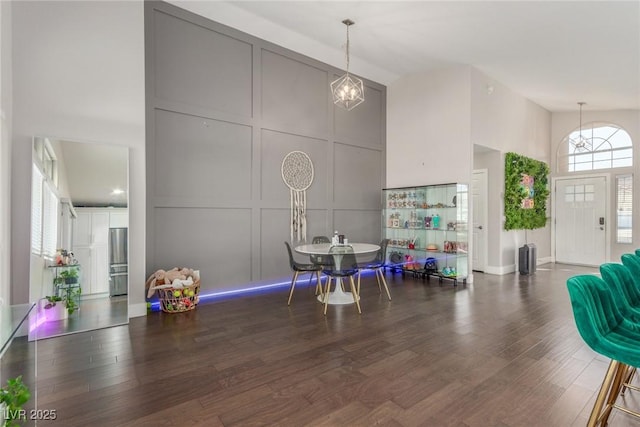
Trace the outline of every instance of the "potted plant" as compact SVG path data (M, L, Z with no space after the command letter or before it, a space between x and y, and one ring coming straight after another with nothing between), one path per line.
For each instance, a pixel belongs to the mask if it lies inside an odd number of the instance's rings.
M81 287L72 288L67 290L65 297L64 296L63 301L69 314L73 314L79 308L78 303L81 291Z
M62 296L55 295L51 296L45 296L42 301L47 301L44 305L45 315L47 321L62 320L68 317L68 315L73 314L79 307L77 301L79 298L81 292L80 288L71 288L66 290Z
M78 272L77 268L70 268L64 270L60 273L60 277L63 279L65 284L73 284L78 282Z
M0 389L0 422L3 422L3 426L8 427L19 426L18 420L26 420L26 413L22 407L30 398L30 392L28 388L22 381L22 376L17 377L12 379L8 379L6 385Z

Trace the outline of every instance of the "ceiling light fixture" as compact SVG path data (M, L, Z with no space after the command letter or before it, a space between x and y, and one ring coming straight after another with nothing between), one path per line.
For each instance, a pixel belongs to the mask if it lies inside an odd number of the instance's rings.
M590 151L590 141L582 135L582 109L586 102L578 102L579 108L579 135L577 140L574 144L577 151Z
M362 80L349 74L349 57L350 53L349 49L350 45L349 34L349 26L356 24L351 19L346 19L341 22L347 26L346 59L346 74L335 80L330 85L333 97L334 104L339 106L347 110L350 110L362 103L364 100L364 86Z

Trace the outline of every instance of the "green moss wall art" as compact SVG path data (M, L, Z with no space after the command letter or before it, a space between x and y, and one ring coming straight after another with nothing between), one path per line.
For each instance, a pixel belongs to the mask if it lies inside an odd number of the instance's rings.
M546 200L549 195L548 182L549 168L546 163L517 154L508 152L505 159L505 191L504 195L505 217L505 230L543 228L546 224Z

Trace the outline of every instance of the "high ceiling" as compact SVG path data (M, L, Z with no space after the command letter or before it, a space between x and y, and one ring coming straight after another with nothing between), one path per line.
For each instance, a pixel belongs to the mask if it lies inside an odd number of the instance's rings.
M185 1L175 0L170 2L216 21L340 68L345 68L344 47L347 29L340 21L350 17L356 24L350 29L351 47L351 72L387 85L406 74L422 72L455 64L472 65L494 79L552 112L577 111L577 101L586 101L585 110L640 109L640 1L515 1L227 1Z

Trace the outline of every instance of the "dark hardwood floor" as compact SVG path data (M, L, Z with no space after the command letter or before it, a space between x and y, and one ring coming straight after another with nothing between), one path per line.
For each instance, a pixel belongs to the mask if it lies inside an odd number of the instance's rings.
M38 421L38 425L83 426L298 426L309 425L344 426L584 426L609 361L587 348L576 331L565 284L567 277L582 273L596 273L595 269L558 265L544 265L532 276L475 274L475 284L452 286L450 281L442 283L387 274L393 301L378 293L373 275L364 280L362 292L362 315L358 315L353 305L330 306L326 318L313 295L313 287L297 287L291 307L286 306L287 288L199 305L195 311L178 314L154 313L146 317L134 319L127 325L32 342L17 338L2 359L2 376L24 374L27 381L34 381L33 359L37 356L37 394L29 404L45 410L56 409L56 421ZM615 411L610 426L640 425L636 419ZM627 404L640 406L639 392L627 392Z

